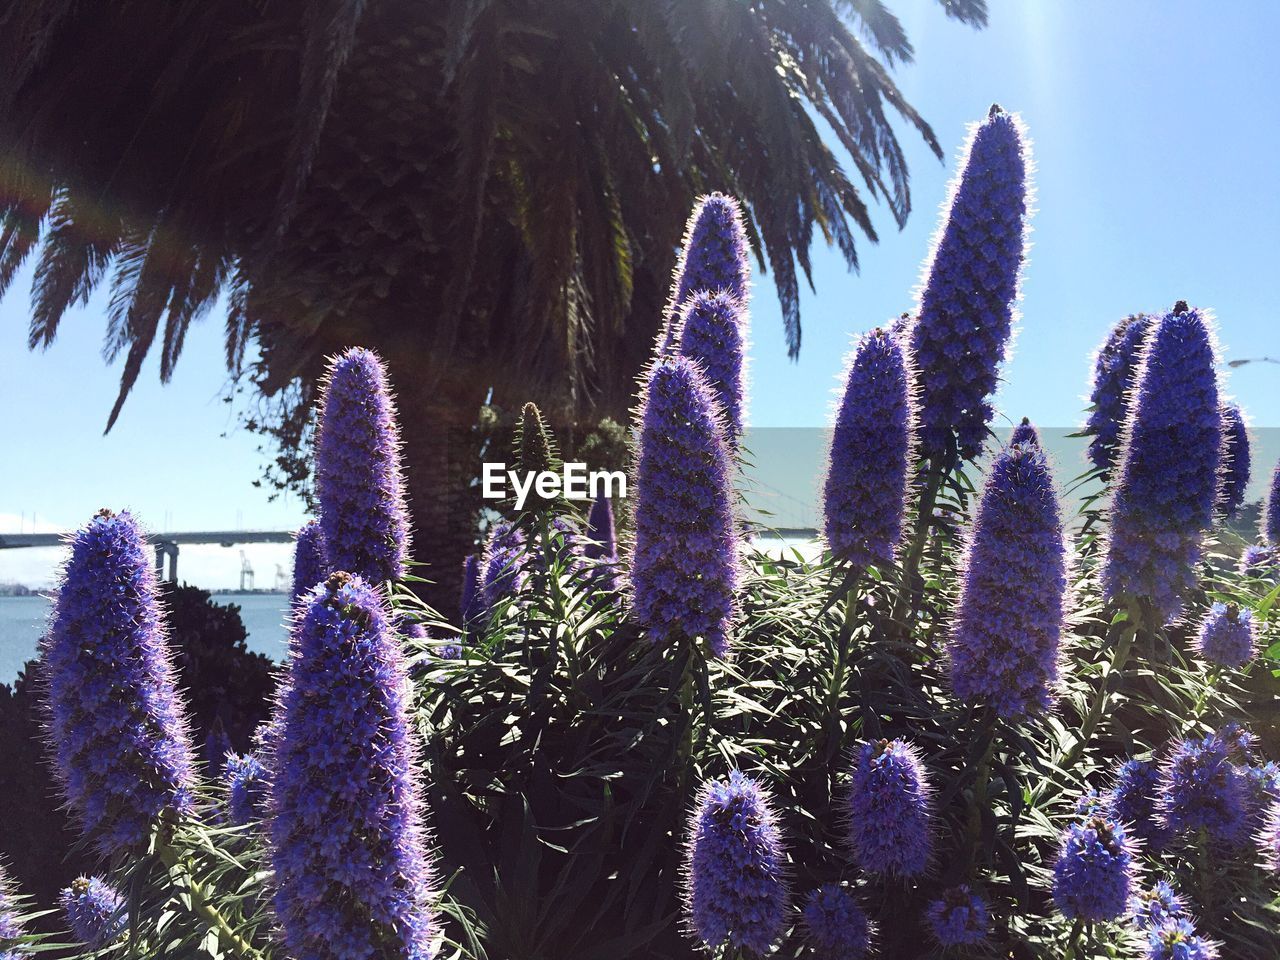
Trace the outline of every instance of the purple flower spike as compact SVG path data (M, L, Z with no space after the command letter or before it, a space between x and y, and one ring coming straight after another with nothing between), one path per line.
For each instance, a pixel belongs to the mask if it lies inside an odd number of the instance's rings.
M902 740L866 742L861 748L853 773L852 787L848 800L848 842L855 862L866 872L878 875L917 876L927 868L932 852L931 815L932 793L924 766L915 747Z
M1221 481L1217 505L1219 515L1228 520L1235 516L1245 497L1251 474L1250 443L1247 425L1240 407L1233 403L1224 405L1222 411L1222 452Z
M990 931L989 909L985 899L966 885L962 885L949 890L927 907L926 916L933 936L942 947L948 947L977 945L986 942Z
M681 636L703 641L714 656L728 656L737 609L738 550L729 447L724 436L719 407L699 367L686 357L659 360L648 372L638 418L640 425L635 490L635 543L631 579L636 617L656 643Z
M745 359L745 320L740 303L724 290L695 292L688 300L680 313L680 354L699 362L706 378L715 391L726 418L726 437L734 448L743 432L746 384Z
M859 568L891 564L900 541L912 460L914 421L911 374L899 341L890 333L878 328L860 339L849 361L843 395L836 415L824 488L824 534L834 556Z
M806 900L802 913L804 937L814 954L827 960L862 960L869 955L874 928L850 891L841 885L832 883L813 890Z
M240 826L263 819L267 811L267 794L269 783L268 772L254 752L245 755L231 754L227 758L223 773L223 778L228 790L228 806L232 825Z
M506 521L500 521L491 529L480 566L480 598L485 615L503 600L516 595L523 589L528 577L527 569L529 561L524 534L518 526Z
M11 949L11 945L23 935L19 914L10 881L1 864L0 867L0 960L20 960L21 955L17 949Z
M1147 597L1160 618L1167 621L1180 614L1183 595L1194 586L1204 533L1212 526L1218 486L1222 429L1214 344L1208 318L1181 301L1152 328L1138 369L1113 496L1111 532L1103 573L1104 597L1116 603L1127 597Z
M1152 888L1137 893L1133 907L1133 915L1135 923L1140 930L1147 930L1161 925L1169 919L1187 916L1187 907L1185 901L1167 881L1156 881Z
M1232 761L1233 745L1219 734L1211 734L1203 738L1179 742L1161 768L1161 779L1156 804L1158 815L1170 831L1183 835L1193 835L1202 829L1216 842L1233 845L1241 842L1249 828L1250 789L1246 776Z
M1040 438L1037 430L1028 418L1024 417L1014 429L1008 442L1009 447L1021 444L1028 444L1040 447Z
M1262 856L1262 860L1265 867L1275 873L1280 873L1280 802L1273 802L1265 813L1262 829L1256 839Z
M72 537L68 559L43 648L48 704L48 735L54 754L56 773L68 805L82 831L104 857L144 845L156 818L165 810L186 814L192 811L193 753L162 621L158 590L145 536L129 512L114 514L104 510Z
M1122 763L1117 769L1112 789L1103 797L1106 811L1111 818L1125 824L1130 834L1143 843L1148 851L1158 851L1165 846L1169 838L1169 832L1158 818L1155 804L1160 782L1160 769L1154 760L1129 759Z
M295 601L328 576L321 526L316 520L310 520L296 532L294 540L294 555L292 585L292 599Z
M396 412L383 363L375 353L363 348L351 348L331 361L323 391L315 442L315 485L328 570L352 571L372 584L401 578L404 574L410 539Z
M612 503L609 497L602 495L593 502L589 512L587 534L589 541L586 547L586 556L590 559L608 561L615 561L618 557L615 521Z
M612 591L620 589L622 579L619 561L614 514L611 501L607 496L601 495L592 504L588 517L586 535L583 551L586 558L594 563L591 573L592 581L598 589Z
M1270 807L1280 798L1280 766L1271 760L1264 763L1244 766L1241 771L1245 779L1246 793L1246 820L1237 837L1236 847L1246 847L1255 842L1263 832Z
M1068 919L1092 922L1118 919L1127 912L1134 880L1134 845L1128 838L1123 824L1104 817L1097 816L1071 825L1061 835L1059 854L1053 870L1053 898L1060 912Z
M675 268L671 295L659 356L668 353L675 343L678 332L678 318L687 301L698 291L724 291L744 306L747 302L751 277L748 243L741 206L737 200L724 194L713 193L698 200L686 225L680 256Z
M1278 462L1272 476L1267 500L1265 505L1263 522L1266 544L1273 549L1280 548L1280 462Z
M294 625L286 677L278 700L269 814L271 862L275 872L275 909L290 956L332 958L387 956L429 959L436 927L431 914L433 872L424 827L425 805L419 794L415 773L416 744L409 718L406 667L379 591L358 577L340 571L304 596Z
M1186 918L1179 917L1170 919L1148 931L1146 960L1219 960L1219 947L1216 943L1197 936L1193 924Z
M1154 318L1144 314L1127 316L1115 325L1095 356L1094 377L1090 398L1092 408L1083 432L1090 437L1089 456L1097 469L1110 470L1118 458L1123 427L1128 417L1129 401L1142 349Z
M463 627L469 629L484 615L484 605L480 581L480 555L471 553L464 559L460 605L460 613Z
M1250 545L1243 550L1238 565L1238 572L1242 574L1257 577L1275 576L1278 568L1276 553L1273 549L1265 545Z
M1210 663L1232 669L1239 669L1253 659L1256 649L1252 611L1242 610L1234 604L1214 603L1202 623L1194 644L1195 651L1200 658Z
M115 942L124 931L126 925L125 904L122 896L103 879L96 877L79 877L59 893L59 904L66 917L71 934L76 940L94 950L99 950Z
M700 790L697 805L690 822L686 852L686 907L694 936L712 950L724 944L765 956L787 927L788 887L785 879L782 838L767 790L754 780L734 770L726 782L707 781Z
M1025 257L1031 162L1026 132L1018 118L993 105L987 119L972 128L924 274L915 321L910 330L911 353L920 378L920 455L944 463L954 452L964 459L973 459L981 451L993 411L988 398L994 393L1014 321L1021 267Z
M961 591L947 648L953 687L961 700L989 703L1002 718L1014 719L1048 708L1058 676L1059 643L1064 618L1067 581L1066 547L1057 496L1046 455L1038 445L1024 443L1005 448L990 468L969 536L961 578Z

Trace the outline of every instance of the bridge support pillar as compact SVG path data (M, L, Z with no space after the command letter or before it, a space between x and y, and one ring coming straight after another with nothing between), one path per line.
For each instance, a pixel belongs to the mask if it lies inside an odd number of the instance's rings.
M177 564L179 549L177 544L171 541L159 540L154 542L155 558L155 569L157 580L177 583ZM168 557L168 576L165 575L165 561Z

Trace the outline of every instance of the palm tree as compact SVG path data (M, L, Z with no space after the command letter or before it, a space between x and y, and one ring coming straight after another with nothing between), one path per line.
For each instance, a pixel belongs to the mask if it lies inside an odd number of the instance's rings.
M117 0L111 4L10 0L0 23L0 294L34 253L30 347L49 347L67 308L110 284L105 357L124 358L120 393L106 423L111 429L148 353L158 351L162 381L172 376L188 327L226 295L226 364L253 401L245 420L279 442L282 483L302 481L308 412L325 355L354 342L380 350L389 359L401 402L419 555L452 590L457 561L473 538L474 423L486 399L511 407L531 397L562 423L622 413L659 321L682 224L694 197L715 188L739 195L780 298L791 355L800 350L799 275L807 275L814 228L857 268L856 234L877 239L868 204L879 200L900 226L910 211L908 172L893 122L912 128L941 156L934 133L898 92L888 70L913 58L903 27L881 0L317 0L304 4L276 0ZM947 14L977 27L985 23L985 0L940 0Z

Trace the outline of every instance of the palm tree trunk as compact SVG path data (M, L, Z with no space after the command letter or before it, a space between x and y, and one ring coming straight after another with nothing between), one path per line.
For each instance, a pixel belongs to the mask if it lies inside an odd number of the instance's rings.
M473 481L479 474L478 446L474 428L488 389L483 379L447 375L437 380L424 376L422 366L410 364L397 365L392 359L392 378L397 389L409 505L413 520L412 558L423 566L411 570L432 583L415 585L415 590L447 619L456 623L461 589L461 568L466 555L474 550L478 501Z

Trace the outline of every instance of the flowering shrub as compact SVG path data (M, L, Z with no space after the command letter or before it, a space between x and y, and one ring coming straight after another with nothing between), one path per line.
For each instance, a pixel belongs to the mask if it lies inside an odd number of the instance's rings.
M1269 552L1237 567L1232 540L1212 527L1226 513L1219 469L1247 473L1247 448L1222 404L1216 351L1206 312L1185 305L1121 325L1099 355L1088 425L1094 467L1066 495L1034 427L1025 420L988 463L992 393L1010 333L1023 254L1030 167L1021 122L997 108L974 132L926 276L919 316L859 339L833 426L822 555L771 554L755 547L732 481L751 461L731 415L744 338L690 325L740 305L747 280L743 210L713 196L694 215L674 289L676 351L659 344L636 407L632 497L624 512L544 497L494 523L468 570L460 611L431 611L413 594L391 388L376 357L358 349L335 359L318 433L320 522L301 532L293 629L278 700L251 753L226 755L219 777L192 758L141 529L130 515L102 513L75 535L46 650L50 739L65 794L128 924L99 941L105 955L253 960L715 957L719 960L886 957L1145 958L1274 957L1280 949L1280 770L1248 727L1255 679L1269 673L1277 596ZM522 419L520 462L552 462L556 448L534 407ZM0 958L28 949L11 893L0 888Z

